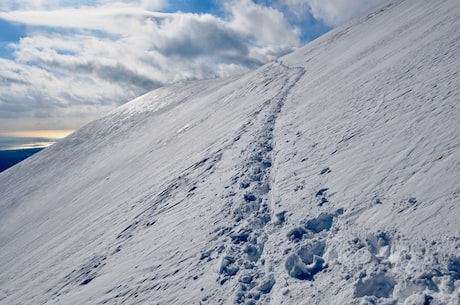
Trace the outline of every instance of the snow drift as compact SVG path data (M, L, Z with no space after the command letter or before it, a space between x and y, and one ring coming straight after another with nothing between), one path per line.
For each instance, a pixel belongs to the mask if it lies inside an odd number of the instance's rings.
M190 82L156 90L136 99L45 150L0 174L0 304L460 304L459 118L460 72L460 4L457 0L427 1L390 1L374 11L331 32L295 52L245 75L224 79Z

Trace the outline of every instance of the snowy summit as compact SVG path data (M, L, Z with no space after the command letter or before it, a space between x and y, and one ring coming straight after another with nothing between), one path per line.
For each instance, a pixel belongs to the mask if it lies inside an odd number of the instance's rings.
M222 79L188 82L158 89L132 101L32 157L0 174L0 304L353 304L460 304L460 1L394 0L327 34L294 52L245 75Z

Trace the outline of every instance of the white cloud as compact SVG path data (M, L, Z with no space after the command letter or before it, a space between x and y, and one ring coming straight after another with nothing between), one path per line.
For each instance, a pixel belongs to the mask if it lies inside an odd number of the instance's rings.
M106 32L112 34L124 34L128 35L133 26L138 26L141 20L149 17L154 18L161 18L169 14L156 13L149 11L143 10L137 7L125 6L121 7L117 6L111 6L109 7L104 6L100 7L65 8L54 10L25 10L6 12L0 12L0 18L6 20L36 26L44 26L52 28L62 28L82 30L97 30Z
M41 68L33 66L18 64L8 60L0 59L0 124L3 130L47 128L54 124L60 128L67 128L71 129L81 126L81 124L93 119L113 108L113 104L107 103L103 96L98 97L94 95L95 89L102 90L110 97L117 98L124 95L123 88L107 83L98 83L88 78L68 75L56 75Z
M105 0L80 0L76 1L66 0L55 0L51 1L47 0L2 0L0 3L0 10L3 11L28 10L45 10L65 8L92 7L135 7L150 10L157 10L163 8L166 4L167 0L123 0L119 1Z
M310 12L314 18L324 21L327 24L331 26L336 26L345 22L359 15L383 2L383 0L282 0L281 2L285 3L296 15L303 14Z
M240 0L242 1L235 2L231 5L227 5L227 9L231 12L232 18L230 24L236 30L251 36L257 37L257 41L262 45L288 45L290 46L298 44L298 37L300 34L300 30L296 28L292 28L284 17L283 13L273 8L255 4L249 0Z
M289 25L282 13L274 9L255 4L248 0L239 0L226 7L228 16L222 18L206 14L177 13L173 14L158 13L142 8L154 8L165 3L153 0L140 2L118 2L114 5L106 1L97 1L97 7L87 6L41 10L43 4L33 0L36 10L28 10L26 1L22 10L0 12L0 18L29 25L29 34L10 46L15 49L13 61L2 59L0 74L0 118L8 120L14 114L15 118L47 117L51 120L67 116L76 117L87 112L91 120L102 109L123 103L145 92L165 84L183 80L219 77L243 72L289 52L300 44L300 31Z

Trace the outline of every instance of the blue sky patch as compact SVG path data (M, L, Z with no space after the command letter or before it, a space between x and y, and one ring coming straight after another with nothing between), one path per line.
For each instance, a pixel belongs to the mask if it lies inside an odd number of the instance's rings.
M0 57L8 59L13 59L14 57L13 55L14 49L9 46L11 43L15 43L19 42L20 38L26 36L26 26L18 23L14 23L1 19L0 20Z
M167 7L162 11L172 13L180 11L186 13L207 13L218 16L222 16L222 12L221 7L216 1L192 0L179 0L168 3Z

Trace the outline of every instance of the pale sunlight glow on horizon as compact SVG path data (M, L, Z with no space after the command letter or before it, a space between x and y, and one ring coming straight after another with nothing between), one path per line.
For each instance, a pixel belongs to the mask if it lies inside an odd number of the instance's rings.
M31 130L27 131L16 131L0 132L0 136L15 137L34 137L41 138L60 139L65 137L73 133L75 131L73 130Z
M75 131L73 130L30 130L26 131L16 131L0 132L0 150L20 150L25 149L46 148L52 145L57 141L69 135Z

